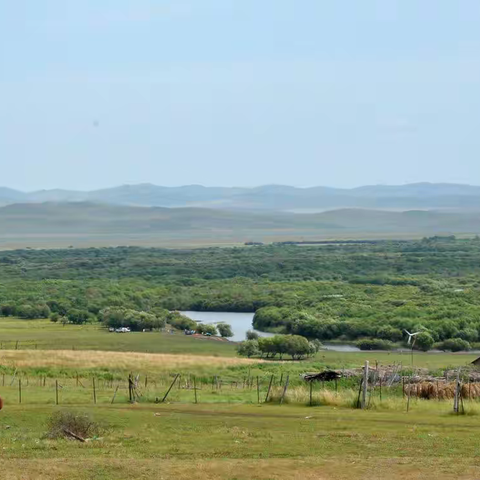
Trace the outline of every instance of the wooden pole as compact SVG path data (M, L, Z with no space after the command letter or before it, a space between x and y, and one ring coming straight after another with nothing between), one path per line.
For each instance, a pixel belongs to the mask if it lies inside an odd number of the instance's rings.
M129 402L132 403L134 402L133 393L133 385L132 374L129 374L128 381L129 398Z
M148 376L146 376L145 379L145 390L147 388L148 384Z
M266 402L267 404L271 389L274 379L274 375L271 375L271 377L269 385L265 399L265 404Z
M18 390L19 400L19 404L23 403L22 402L22 388L21 379L19 379L18 382Z
M382 376L380 376L379 381L379 391L380 401L382 401Z
M288 388L289 382L289 375L287 375L285 384L282 396L280 402L280 404L283 404L286 393Z
M257 402L259 405L260 401L260 391L259 382L259 378L257 375L256 379L257 393Z
M117 386L114 393L111 403L112 405L114 402L119 388L118 384Z
M55 400L55 404L57 405L59 404L58 393L58 380L56 380L55 383L56 393Z
M13 375L10 385L11 386L13 385L16 377L17 372L17 368L16 368Z
M179 378L180 374L176 374L176 375L173 381L168 390L163 398L161 403L164 403L170 392L178 378Z
M360 408L361 404L360 400L361 396L362 389L363 383L363 377L362 377L360 382L358 394L356 405L356 408Z
M96 393L96 389L95 378L94 376L92 380L93 390L93 396L94 404L98 403L97 402Z
M413 373L412 371L410 382L408 393L407 402L407 413L409 412L410 400L412 388L413 382Z
M369 365L369 361L365 361L363 376L363 385L362 394L361 409L365 409L367 405L366 403L368 388L368 383Z
M193 384L194 390L195 404L199 403L198 402L197 393L196 382L196 378L197 377L193 376Z
M313 380L309 382L309 404L311 407L313 403L312 400L313 384L313 383Z
M454 406L453 408L455 413L459 414L459 402L460 382L460 368L458 368L455 386L454 397Z

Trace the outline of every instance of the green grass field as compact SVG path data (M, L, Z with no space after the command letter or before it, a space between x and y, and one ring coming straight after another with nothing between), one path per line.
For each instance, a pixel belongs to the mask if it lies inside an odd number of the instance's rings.
M308 389L299 378L299 373L330 367L359 367L367 360L385 365L401 362L407 369L411 364L410 353L367 352L347 353L321 351L314 359L301 362L255 361L235 358L235 344L209 340L200 340L180 334L148 333L114 334L94 326L64 326L41 320L1 319L0 324L0 395L4 400L4 408L0 413L0 456L2 480L31 480L204 479L260 480L291 479L466 479L475 478L479 465L480 402L466 401L466 415L452 415L452 401L411 400L408 414L400 386L384 392L382 401L376 389L369 411L362 411L351 408L359 388L349 380L339 382L337 395L332 385L313 387L314 407L308 406ZM110 427L101 438L86 443L45 437L49 417L59 409L85 412ZM414 354L414 364L434 370L469 364L476 354ZM139 375L139 403L129 405L126 378L129 372ZM176 372L182 374L165 403L155 404L155 400L163 398ZM277 404L281 394L286 375L290 375L291 387L283 405ZM274 403L263 403L272 373L276 379L271 393ZM249 387L244 384L246 376L254 380ZM193 375L196 379L197 401L193 387ZM257 375L260 381L259 395L255 383ZM212 384L216 375L222 387ZM118 385L115 403L110 404ZM11 350L19 340L19 350ZM56 380L59 386L56 406ZM19 380L22 388L20 405ZM96 403L93 392L94 376Z
M15 349L17 340L19 349L62 350L82 350L155 353L170 354L204 355L224 357L236 357L236 351L234 342L222 342L209 339L199 339L186 336L180 331L173 334L153 332L121 334L110 333L103 328L95 325L76 326L55 324L47 320L23 320L11 318L0 318L0 347L7 350ZM410 351L398 352L345 352L320 351L314 359L299 363L302 365L315 365L319 367L345 368L362 366L365 360L384 365L399 363L408 368L412 363ZM450 367L465 366L479 356L471 353L430 353L414 352L414 367L422 367L434 370ZM293 371L297 372L299 362L289 362L287 358L283 365L291 364Z
M480 461L478 457L480 418L452 416L446 413L442 404L427 411L405 413L393 412L358 411L323 407L200 405L102 406L88 408L94 418L108 424L111 429L99 439L84 444L73 441L44 439L47 419L58 407L38 406L22 406L6 408L0 415L0 456L2 467L2 479L62 479L89 480L173 478L182 479L391 479L459 479L476 478Z
M53 350L57 349L98 350L132 352L163 353L206 355L236 356L234 343L216 341L207 339L198 339L186 336L181 332L176 332L172 334L153 332L142 332L123 334L110 333L105 329L95 325L82 325L84 326L55 324L47 320L24 320L8 318L0 318L0 341L3 349L14 349L18 340L20 349L32 349Z

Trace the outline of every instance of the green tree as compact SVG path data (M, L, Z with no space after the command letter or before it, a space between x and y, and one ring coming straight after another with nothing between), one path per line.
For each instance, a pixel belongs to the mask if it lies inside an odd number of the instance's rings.
M196 331L201 334L206 335L208 334L213 336L217 335L217 328L214 326L216 325L199 323L196 327Z
M240 343L237 347L237 353L242 356L245 356L249 358L259 355L260 353L258 342L257 340L247 340L245 341Z
M225 338L232 337L233 337L234 334L230 325L225 323L221 323L217 324L217 329L220 336Z
M249 329L246 333L246 340L257 340L259 339L259 335L257 332L250 330Z
M430 333L429 333L425 331L420 333L416 336L415 345L416 348L423 351L427 351L431 349L435 343L433 338Z

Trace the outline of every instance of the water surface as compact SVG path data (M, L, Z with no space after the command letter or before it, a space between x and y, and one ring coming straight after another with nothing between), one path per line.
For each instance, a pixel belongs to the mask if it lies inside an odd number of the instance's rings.
M207 312L183 311L182 314L192 319L207 324L226 323L231 325L234 335L230 340L235 341L241 341L245 340L246 332L249 330L253 330L258 333L259 336L264 337L272 336L274 334L254 330L252 324L254 313L224 312Z

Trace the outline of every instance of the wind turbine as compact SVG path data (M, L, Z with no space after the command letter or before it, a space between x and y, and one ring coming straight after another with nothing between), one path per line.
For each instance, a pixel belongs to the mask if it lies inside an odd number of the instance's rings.
M411 354L412 368L413 366L413 351L416 339L416 335L417 335L422 332L420 331L413 333L408 332L405 328L404 332L405 331L409 337L408 338L407 344L411 344ZM412 343L412 339L413 337L413 341Z
M404 330L405 334L406 332L409 337L408 338L407 344L410 344L412 340L412 336L413 337L413 341L412 348L413 350L414 343L415 345L416 335L417 335L422 332L418 331L420 332L411 333L406 330Z

